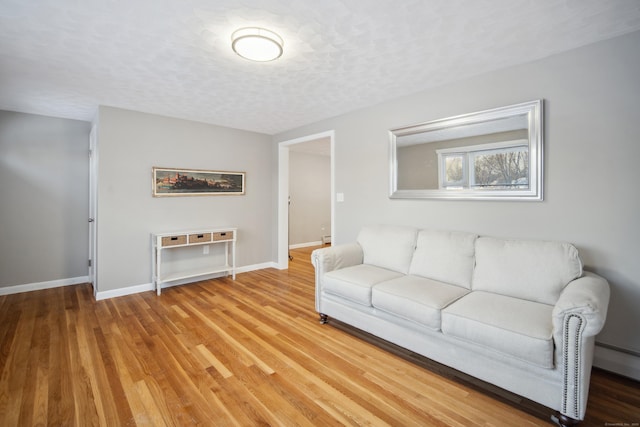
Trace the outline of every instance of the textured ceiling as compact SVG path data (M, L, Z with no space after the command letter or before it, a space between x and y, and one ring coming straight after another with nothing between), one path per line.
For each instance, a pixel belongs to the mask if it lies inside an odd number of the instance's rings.
M0 0L0 109L87 120L93 119L98 105L106 105L272 134L473 75L525 62L640 29L640 0L233 0ZM230 34L242 26L263 26L280 34L285 39L284 56L272 63L253 63L236 56L230 49Z

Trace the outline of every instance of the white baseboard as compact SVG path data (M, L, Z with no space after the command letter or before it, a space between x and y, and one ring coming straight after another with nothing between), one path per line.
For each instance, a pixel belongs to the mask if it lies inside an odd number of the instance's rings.
M313 246L320 246L323 244L322 241L312 241L314 242L301 243L297 244L289 245L289 249L295 249Z
M112 290L102 291L97 292L95 296L96 301L118 297L149 291L155 290L153 283L146 283L148 284L135 285L133 286L120 288Z
M236 270L237 273L241 273L259 270L269 268L278 268L278 264L274 262L265 262L267 263L256 264L247 266L239 267Z
M640 355L635 352L617 348L604 344L596 343L594 357L594 366L614 373L640 381Z
M99 292L96 295L96 300L100 300L112 298L150 291L155 291L155 287L153 283L149 283L145 284L137 285L117 289ZM201 281L224 276L224 273L217 273L215 274L205 275L171 282L163 284L162 289L194 282ZM276 263L272 262L250 265L236 268L236 274L269 268L278 268Z
M49 281L18 285L4 287L0 287L0 295L6 295L41 290L72 285L88 283L90 277L86 276L82 276L78 277Z

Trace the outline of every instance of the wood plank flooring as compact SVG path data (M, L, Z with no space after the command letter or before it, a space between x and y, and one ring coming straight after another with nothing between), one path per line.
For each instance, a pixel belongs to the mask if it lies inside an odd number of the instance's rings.
M95 302L89 284L4 296L0 296L0 426L251 426L255 425L290 426L526 426L549 425L549 411L445 369L421 358L335 322L320 326L314 307L313 270L309 262L310 248L292 251L294 259L287 272L270 269L236 275L238 280L218 279L165 289L160 297L150 292ZM640 422L640 385L636 382L595 369L585 426L630 425Z

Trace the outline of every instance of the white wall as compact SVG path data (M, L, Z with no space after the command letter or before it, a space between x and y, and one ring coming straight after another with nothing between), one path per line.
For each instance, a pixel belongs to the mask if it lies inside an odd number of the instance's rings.
M0 110L0 287L18 286L27 285L86 277L88 270L88 156L90 123Z
M336 243L352 242L363 224L372 223L408 224L423 227L470 231L482 234L520 238L566 240L576 244L588 269L604 276L611 282L612 295L607 324L597 340L602 343L640 353L640 335L637 328L640 323L640 267L638 246L640 241L640 192L636 187L640 180L640 107L640 32L630 34L516 67L493 72L316 123L274 136L274 144L331 129L335 130L335 191L345 193L345 202L336 204ZM531 100L545 99L545 200L541 202L501 202L422 200L392 200L388 199L389 177L389 152L388 129Z
M99 107L98 133L98 212L97 216L98 248L98 291L102 292L151 284L151 257L150 234L154 232L165 232L212 227L238 227L237 266L244 267L272 261L271 243L272 205L272 173L274 166L270 160L270 137L266 135L200 123L108 107ZM152 166L246 172L246 196L210 196L153 198L151 191Z
M331 229L331 160L329 156L298 152L291 150L289 154L289 187L290 203L289 219L290 223L289 244L294 245L306 244L321 241L323 235L330 235Z

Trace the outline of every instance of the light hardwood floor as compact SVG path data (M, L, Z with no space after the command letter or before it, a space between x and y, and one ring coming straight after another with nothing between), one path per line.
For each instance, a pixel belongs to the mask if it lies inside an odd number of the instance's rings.
M479 383L335 322L320 326L314 307L313 270L309 262L310 248L292 251L294 258L288 271L269 269L237 275L237 280L218 279L166 289L160 297L150 292L95 302L90 285L79 285L0 297L0 426L119 426L160 426L166 425L241 426L265 425L302 426L363 425L374 426L522 426L549 425L550 411ZM640 422L640 384L595 369L585 426L630 425Z

